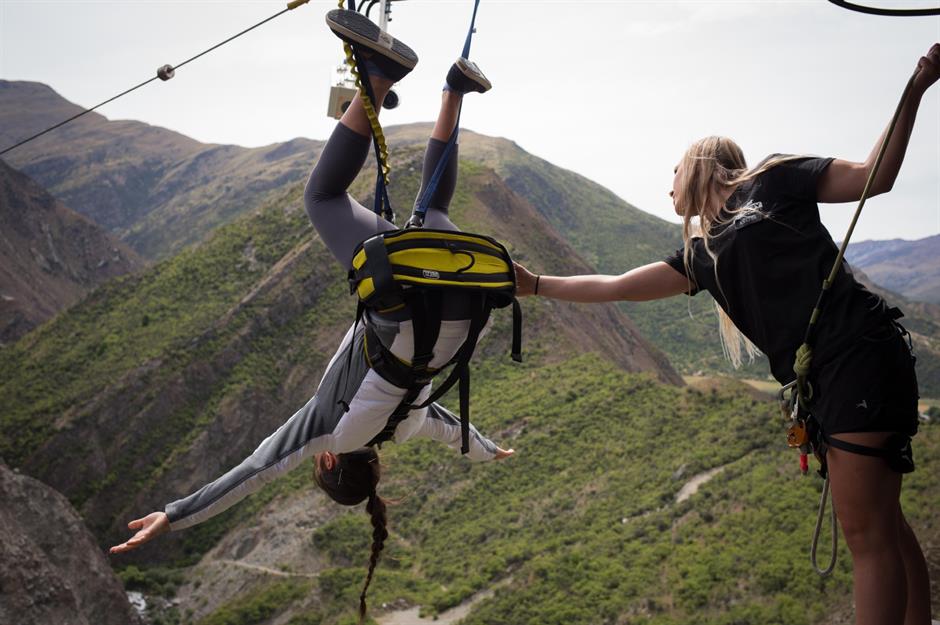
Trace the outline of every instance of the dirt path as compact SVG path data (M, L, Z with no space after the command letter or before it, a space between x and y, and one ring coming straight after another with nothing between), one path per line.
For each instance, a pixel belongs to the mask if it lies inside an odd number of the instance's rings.
M460 604L431 618L423 618L419 616L420 607L392 611L379 616L373 617L379 625L422 625L426 624L443 625L453 625L468 615L473 606L489 597L493 596L495 589L488 589L475 594ZM496 584L497 587L507 584L508 580Z
M219 559L214 562L238 567L280 577L293 577L316 578L318 574L302 573L295 573L284 571L240 561L224 559Z
M676 496L676 504L680 503L689 498L697 492L699 487L707 482L724 470L727 465L723 465L709 470L694 476L684 484Z

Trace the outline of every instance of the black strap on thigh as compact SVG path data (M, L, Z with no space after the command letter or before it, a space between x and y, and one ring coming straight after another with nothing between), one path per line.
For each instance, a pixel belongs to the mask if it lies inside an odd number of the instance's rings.
M884 447L876 448L857 444L834 438L822 433L822 438L825 445L855 454L883 458L893 471L904 474L912 472L915 468L911 443L911 437L901 433L893 433L885 442Z

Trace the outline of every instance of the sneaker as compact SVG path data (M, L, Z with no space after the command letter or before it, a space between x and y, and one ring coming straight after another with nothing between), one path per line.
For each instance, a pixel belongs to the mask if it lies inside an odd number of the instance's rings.
M351 44L358 51L372 52L369 61L376 66L383 75L394 82L399 81L414 68L418 60L416 53L408 46L384 32L373 22L363 15L355 11L343 9L334 9L327 14L326 21L331 30L341 39Z
M483 93L489 90L492 86L490 82L478 67L472 62L462 57L453 64L448 72L446 79L447 85L453 90L460 93L465 94L472 91Z

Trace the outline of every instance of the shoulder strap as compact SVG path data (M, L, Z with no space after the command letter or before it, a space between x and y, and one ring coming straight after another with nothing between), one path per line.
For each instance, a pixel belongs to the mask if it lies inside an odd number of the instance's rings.
M472 317L467 337L460 349L456 364L446 380L431 395L426 401L410 408L425 408L436 401L459 381L460 403L461 434L462 438L461 453L465 454L469 452L469 362L472 357L479 336L489 317L491 309L485 297L478 298L479 307Z

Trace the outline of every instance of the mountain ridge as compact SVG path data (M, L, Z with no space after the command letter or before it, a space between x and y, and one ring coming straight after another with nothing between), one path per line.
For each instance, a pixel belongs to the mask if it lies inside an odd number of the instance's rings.
M846 258L851 264L861 269L876 283L888 290L898 293L908 299L940 305L940 241L940 235L935 235L912 241L897 239L852 243L847 247Z
M139 270L145 263L136 253L98 227L95 223L58 202L28 177L0 160L0 345L13 341L75 302L96 286L112 278Z

